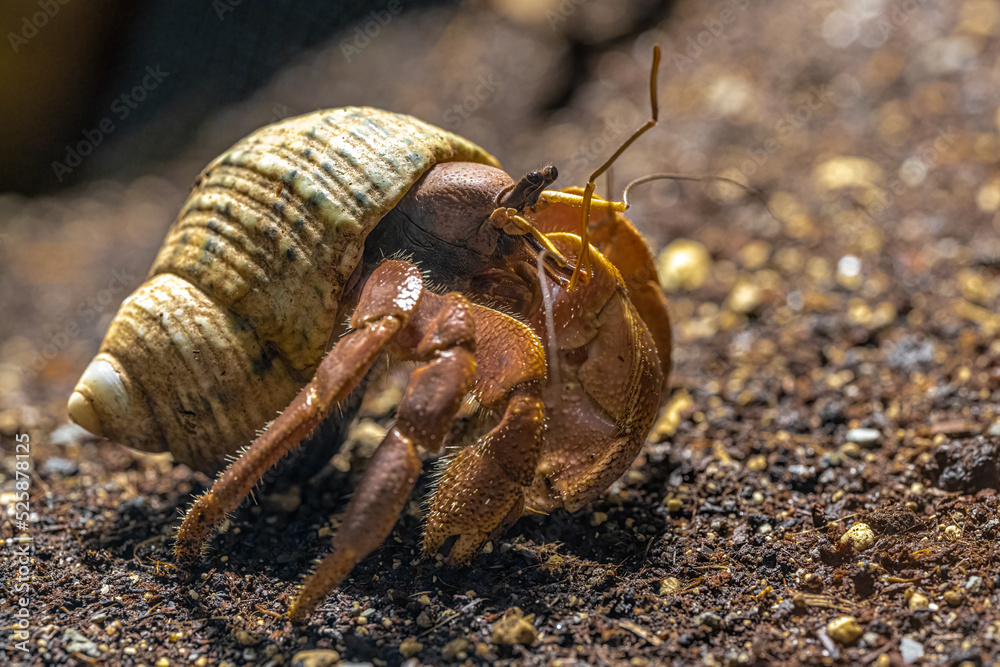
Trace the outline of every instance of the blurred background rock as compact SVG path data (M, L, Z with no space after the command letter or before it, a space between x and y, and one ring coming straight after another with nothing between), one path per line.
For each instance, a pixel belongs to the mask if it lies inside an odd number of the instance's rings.
M489 149L514 174L551 162L560 168L560 186L582 182L648 113L648 74L653 43L664 49L660 81L661 123L626 153L613 170L613 189L645 173L667 170L726 176L761 188L774 215L736 189L661 182L636 190L632 217L661 257L677 327L678 377L703 378L713 368L696 342L713 339L735 358L780 326L846 312L849 326L887 340L940 326L1000 329L996 317L1000 189L998 135L1000 3L990 0L936 3L913 0L718 1L502 0L463 3L404 0L342 3L294 2L260 6L234 0L146 3L15 0L0 7L5 42L0 53L0 221L0 410L33 404L59 419L70 387L94 352L119 302L139 284L196 174L215 155L258 126L320 108L359 104L406 112L464 135ZM929 308L931 294L948 300L949 308Z

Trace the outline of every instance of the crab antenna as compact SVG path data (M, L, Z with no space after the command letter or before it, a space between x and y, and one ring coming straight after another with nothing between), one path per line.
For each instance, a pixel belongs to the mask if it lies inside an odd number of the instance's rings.
M647 175L637 178L626 185L623 194L623 201L626 209L630 206L629 197L632 188L656 180L676 180L681 181L725 183L737 187L754 196L770 215L780 222L780 218L773 212L766 202L764 193L757 189L734 180L720 176L708 175L698 176L672 172L661 172Z
M581 233L582 247L580 256L570 281L569 290L573 290L584 271L590 271L588 224L591 200L596 186L596 179L606 171L630 145L644 133L657 124L658 120L657 80L658 70L661 54L660 48L657 44L654 48L650 79L650 98L652 114L650 120L632 134L601 167L591 174L584 191L583 198ZM585 277L585 281L590 279Z

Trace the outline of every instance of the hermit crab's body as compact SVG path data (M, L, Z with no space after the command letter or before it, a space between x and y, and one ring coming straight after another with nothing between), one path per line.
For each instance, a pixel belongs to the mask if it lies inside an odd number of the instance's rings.
M470 142L408 116L369 108L344 108L311 114L270 125L245 138L206 167L167 236L145 283L122 304L94 361L87 369L68 405L71 417L90 431L145 451L171 451L177 460L207 472L216 472L295 396L310 377L347 317L339 307L345 292L358 278L365 238L419 177L437 162L466 161L498 166L494 158Z
M391 428L369 463L334 541L334 550L313 573L289 611L301 619L390 531L422 468L417 447L438 453L460 407L470 394L496 418L493 430L452 457L431 503L424 539L425 552L436 552L452 538L448 560L461 563L528 510L577 509L607 488L635 458L659 410L670 362L670 324L648 250L631 224L602 200L590 216L599 253L574 233L591 204L592 181L583 196L544 191L557 175L552 166L513 181L486 152L458 137L411 118L372 109L354 108L320 112L262 129L206 167L157 258L147 283L126 300L69 402L70 417L92 431L142 449L171 451L177 459L207 472L219 469L228 455L240 454L190 510L177 536L175 554L181 565L194 565L216 525L245 498L266 471L314 431L325 417L355 391L378 358L418 362Z

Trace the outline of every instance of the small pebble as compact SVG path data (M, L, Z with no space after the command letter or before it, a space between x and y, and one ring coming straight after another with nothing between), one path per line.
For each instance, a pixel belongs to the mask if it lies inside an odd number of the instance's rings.
M737 313L748 314L755 310L761 304L763 295L760 287L752 281L740 279L734 286L727 299L726 304L731 310Z
M877 443L881 437L881 433L877 429L867 428L850 429L846 435L847 441L862 446L869 446Z
M288 513L294 512L301 504L301 488L297 485L292 485L283 491L276 491L265 496L264 501L268 507Z
M860 446L856 443L852 442L846 442L840 449L840 453L844 456L852 458L860 458L861 454Z
M418 641L415 637L409 637L402 642L399 648L400 653L406 658L411 658L420 652L423 648L423 644Z
M899 647L900 653L905 664L912 664L924 656L924 650L922 644L909 637L903 637L900 642Z
M362 419L350 432L347 439L349 443L359 448L363 451L372 450L376 448L383 440L387 432L386 428L371 419Z
M760 472L766 470L767 466L767 458L763 455L757 455L750 458L747 462L746 466L748 470L755 472Z
M467 655L465 655L469 644L467 640L463 638L458 638L445 645L442 649L442 657L448 661L453 661L464 660Z
M966 590L972 593L977 593L979 592L983 582L983 578L979 576L974 575L969 577L964 586Z
M677 239L664 248L657 257L656 266L662 288L668 292L673 292L681 289L686 290L696 289L706 282L710 274L712 262L711 257L706 247L699 242L687 239Z
M316 649L298 652L292 659L292 667L332 667L340 662L340 654L334 650Z
M160 657L155 663L155 667L170 667L170 661L164 657Z
M851 644L861 636L863 630L854 617L850 616L843 616L829 622L827 626L827 634L836 641L842 644Z
M241 629L236 632L236 638L238 642L242 645L246 646L250 646L255 645L258 641L255 637L246 631Z
M534 618L533 614L525 616L522 610L516 606L506 610L501 618L494 623L491 633L491 640L497 645L532 645L537 639L538 634L533 624Z
M927 609L930 603L929 599L924 595L915 591L909 598L908 603L908 608L911 610L916 610Z
M603 512L594 512L591 517L590 522L592 526L599 526L606 522L608 518L607 513Z
M53 430L49 437L51 444L60 445L67 445L91 437L90 433L81 427L72 422L68 422ZM67 474L75 473L76 464L73 463L74 469ZM48 461L53 461L51 457ZM62 461L65 459L58 459Z
M680 511L683 507L683 501L678 498L671 498L667 500L666 504L668 511L672 512L676 512Z
M695 626L703 625L715 630L721 628L723 624L723 620L719 615L712 612L706 612L696 616L693 620Z
M946 603L952 607L960 607L965 597L964 592L958 589L945 592L943 596Z
M77 652L82 653L95 658L101 655L100 651L96 643L90 640L84 635L75 629L67 628L64 632L62 639L64 644L65 650L70 653Z
M666 595L671 595L677 593L682 587L680 580L674 577L668 577L661 580L660 585L659 593L661 596Z
M65 477L75 475L79 468L78 464L74 461L58 457L47 458L41 466L40 471L44 476L59 475Z
M851 543L855 550L859 551L863 551L871 547L875 540L875 534L869 525L863 522L855 522L840 539L841 544Z

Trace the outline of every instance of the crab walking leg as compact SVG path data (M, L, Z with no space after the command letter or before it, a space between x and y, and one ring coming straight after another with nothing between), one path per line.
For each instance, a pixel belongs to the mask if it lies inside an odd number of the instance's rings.
M412 338L420 341L414 350L400 349L398 357L428 362L413 372L399 407L396 423L379 446L348 506L343 522L334 538L332 550L306 580L289 608L289 618L301 621L346 577L353 567L385 540L403 509L421 471L421 462L416 450L418 444L431 451L440 451L452 422L475 379L475 327L468 302L455 292L441 297L426 291L421 297L421 306L409 329L414 329ZM420 311L431 305L437 312L427 325L421 326Z
M235 510L271 466L296 447L318 426L329 411L352 392L390 341L403 329L416 306L422 289L421 275L416 268L405 262L386 262L377 268L366 284L351 322L356 329L341 339L322 361L313 379L296 397L289 406L217 479L210 490L196 501L187 514L178 532L175 544L175 560L188 568L198 561L209 538L226 515Z
M476 353L477 371L475 392L483 406L504 413L501 422L483 438L460 451L447 468L433 498L425 529L423 550L427 555L437 552L451 536L458 536L447 557L448 562L453 564L467 561L489 539L505 530L523 514L525 487L531 484L542 447L542 437L545 426L541 384L546 372L544 351L540 340L527 326L495 311L475 306L477 345Z
M425 531L423 549L428 555L437 552L450 536L458 536L446 559L450 565L468 561L487 540L509 528L523 513L525 487L531 483L540 452L543 427L543 410L539 385L520 387L512 397L501 423L481 440L463 449L449 465L434 496Z

